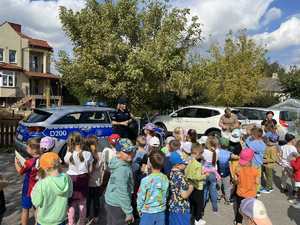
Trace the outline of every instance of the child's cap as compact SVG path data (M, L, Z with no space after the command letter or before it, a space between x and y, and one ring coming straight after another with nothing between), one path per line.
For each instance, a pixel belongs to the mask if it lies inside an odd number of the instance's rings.
M219 141L219 142L221 146L226 148L229 147L229 140L227 138L221 137Z
M40 148L42 149L46 149L44 150L48 151L54 148L55 144L55 142L53 138L46 136L47 137L43 137L40 142Z
M120 135L118 134L113 134L108 137L108 142L113 145L115 145L118 141L120 139Z
M285 136L286 143L287 142L289 142L295 139L295 136L293 134L287 133Z
M269 141L273 143L274 143L278 142L279 138L279 136L275 133L269 131L267 132L266 132L265 136L268 140Z
M206 144L208 137L206 136L201 136L201 137L198 141L199 144Z
M60 162L60 158L58 154L55 152L49 152L42 154L42 156L40 158L40 167L45 170L48 169L49 169L53 168L56 164Z
M179 153L177 152L172 152L170 155L169 159L170 163L172 166L172 167L177 164L186 164L188 163L184 160L183 159Z
M263 203L255 198L248 198L243 200L242 201L240 207L240 212L251 219L256 223L254 224L267 225L272 225L272 223L267 214L266 208L265 207Z
M115 147L117 152L123 151L121 152L129 153L134 152L136 148L135 147L129 139L123 138L118 141L117 142Z
M159 147L160 145L160 141L158 137L153 137L149 140L149 144L148 142L149 146L154 147Z
M181 150L187 153L187 154L191 154L192 147L192 143L190 142L184 142L181 146Z
M156 127L153 123L147 123L144 127L143 129L145 130L154 131Z
M245 165L250 162L251 162L251 159L252 161L254 155L254 151L250 148L246 148L242 150L240 154L240 158L239 161L240 165Z
M176 140L175 137L171 136L170 136L166 138L165 142L166 146L168 143L169 145L172 140Z
M236 143L240 142L241 134L241 130L239 129L234 129L231 133L230 137L230 141L234 143Z

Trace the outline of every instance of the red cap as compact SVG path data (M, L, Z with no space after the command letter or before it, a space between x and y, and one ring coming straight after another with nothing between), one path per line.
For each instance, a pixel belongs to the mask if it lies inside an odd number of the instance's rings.
M113 134L108 137L108 142L113 145L117 145L116 144L120 138L120 135L118 134Z

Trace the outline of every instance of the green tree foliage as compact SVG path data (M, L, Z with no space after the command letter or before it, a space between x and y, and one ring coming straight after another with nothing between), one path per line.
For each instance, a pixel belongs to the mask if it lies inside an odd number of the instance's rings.
M95 96L99 98L111 100L123 95L127 95L135 109L146 105L151 107L158 102L163 105L167 105L171 102L164 101L164 97L176 95L173 90L176 82L184 84L188 81L186 77L188 64L187 56L190 51L200 40L201 29L196 17L188 21L190 11L186 9L168 8L166 1L152 0L145 1L137 0L120 0L115 3L108 1L99 4L96 0L88 0L85 8L78 12L73 11L64 7L60 8L60 18L65 32L73 44L73 57L69 57L65 52L60 52L57 68L62 75L63 82L75 95L89 98ZM184 95L187 93L178 93Z
M280 76L280 79L284 87L284 89L285 93L289 93L291 97L296 98L300 98L300 68L298 68L295 66L294 66L290 68L290 69L284 76Z
M209 53L210 57L206 60L202 60L198 67L197 75L201 76L200 81L202 80L202 84L200 85L207 95L208 101L212 104L218 105L241 106L254 102L257 96L261 95L261 91L258 86L258 82L264 75L265 50L259 46L255 44L255 42L247 37L244 31L241 31L237 37L234 37L231 32L227 36L223 48L216 44L211 47Z

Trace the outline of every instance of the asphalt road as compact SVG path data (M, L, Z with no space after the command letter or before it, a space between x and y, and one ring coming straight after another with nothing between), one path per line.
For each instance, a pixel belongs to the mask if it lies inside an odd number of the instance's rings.
M3 225L19 225L21 208L20 205L20 198L21 194L22 180L21 176L17 175L14 168L14 155L7 153L0 153L0 172L3 176L7 177L10 181L10 185L5 190L5 194L7 202L7 210L4 217ZM294 209L288 201L288 196L280 193L278 188L279 182L279 177L280 171L277 169L274 177L275 185L274 184L275 189L272 193L268 194L262 194L260 198L265 204L270 217L274 225L300 225L300 209ZM210 204L208 204L205 210L205 214L204 218L207 222L207 225L232 225L234 217L233 210L233 206L227 206L221 201L219 205L219 211L216 215L212 212ZM34 225L34 220L31 214L30 225ZM102 219L102 221L98 223L101 225L105 225L105 223Z

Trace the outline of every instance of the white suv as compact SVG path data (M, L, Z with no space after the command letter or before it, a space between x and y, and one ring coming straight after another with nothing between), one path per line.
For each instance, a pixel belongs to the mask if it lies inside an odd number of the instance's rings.
M167 132L171 132L177 127L181 127L185 129L195 129L198 134L208 135L209 134L220 134L221 132L219 125L220 118L224 113L225 107L215 107L195 105L196 106L189 106L181 108L166 116L158 116L154 118L152 122L158 126L162 128ZM243 124L247 124L249 123L246 117L241 114L237 111L233 109L232 112L238 116L239 121Z

